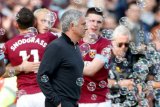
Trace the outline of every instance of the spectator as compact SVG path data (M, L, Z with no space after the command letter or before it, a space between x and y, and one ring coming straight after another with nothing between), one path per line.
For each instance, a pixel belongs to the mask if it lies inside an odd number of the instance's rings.
M111 79L107 80L109 81L109 86L111 87L110 91L112 96L113 95L119 94L120 88L124 88L125 86L128 90L132 90L134 85L134 82L128 77L130 76L132 72L131 73L132 66L129 65L131 65L131 61L127 66L123 66L123 59L122 61L121 59L128 56L130 55L126 54L129 46L129 42L131 41L131 34L127 28L121 25L117 27L116 28L113 33L112 42L113 47L112 50L113 54L111 58L111 64L110 68L109 77ZM127 95L120 95L120 96L114 99L112 99L113 107L117 107L119 105L115 104L117 99L119 99L121 100L117 103L123 103L125 100L125 96ZM121 63L115 61L116 58L122 58L120 59L121 61ZM127 59L128 62L129 58L129 57Z

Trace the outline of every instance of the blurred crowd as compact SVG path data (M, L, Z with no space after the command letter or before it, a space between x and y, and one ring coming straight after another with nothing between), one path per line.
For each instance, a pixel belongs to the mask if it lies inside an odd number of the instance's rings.
M20 8L24 6L28 8L33 11L39 8L45 7L53 11L57 14L57 19L55 24L54 27L58 28L59 26L59 19L66 9L76 9L80 10L84 12L86 11L87 7L94 7L92 6L103 8L106 19L105 17L104 29L113 29L118 25L120 20L125 20L124 17L127 17L129 21L129 27L133 33L134 35L140 27L143 26L144 30L148 32L149 32L156 26L160 23L160 17L159 0L141 0L144 1L144 4L138 4L132 5L134 1L136 2L136 0L60 0L17 0L19 1L13 0L1 0L0 9L0 27L4 29L1 29L1 33L3 33L5 29L5 35L0 37L0 43L4 42L13 37L13 35L17 34L17 30L14 26L14 22L16 14L19 10ZM137 7L140 6L141 8Z

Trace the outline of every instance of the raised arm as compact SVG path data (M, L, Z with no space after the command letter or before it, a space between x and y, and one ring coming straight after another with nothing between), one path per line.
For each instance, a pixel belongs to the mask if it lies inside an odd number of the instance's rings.
M92 76L96 74L99 70L103 68L105 64L109 59L107 59L102 55L97 54L94 59L90 62L86 61L84 62L85 64L83 71L83 74L86 76Z

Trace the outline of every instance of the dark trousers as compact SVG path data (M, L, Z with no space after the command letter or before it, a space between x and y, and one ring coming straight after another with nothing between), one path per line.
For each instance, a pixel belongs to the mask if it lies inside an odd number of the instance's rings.
M64 99L61 103L61 107L78 107L78 104L75 104L69 101L65 100ZM58 107L56 106L52 103L46 100L45 101L45 107Z

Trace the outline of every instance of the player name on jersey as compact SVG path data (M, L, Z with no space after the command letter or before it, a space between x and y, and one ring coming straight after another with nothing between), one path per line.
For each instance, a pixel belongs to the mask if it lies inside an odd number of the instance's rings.
M47 45L47 44L44 40L40 40L40 38L31 37L29 38L24 38L20 40L19 40L16 42L11 46L11 50L15 51L17 47L19 47L21 45L28 43L36 43L44 47L44 49Z

